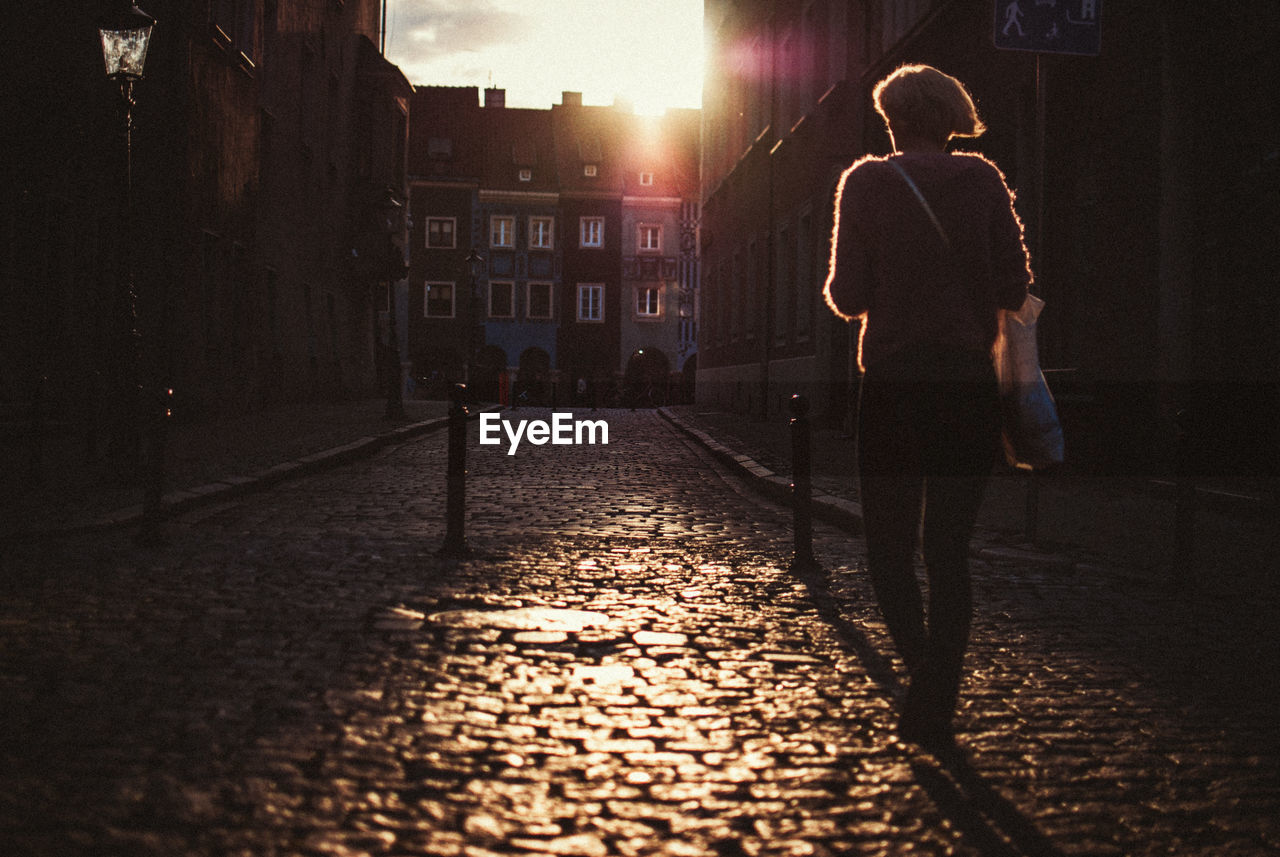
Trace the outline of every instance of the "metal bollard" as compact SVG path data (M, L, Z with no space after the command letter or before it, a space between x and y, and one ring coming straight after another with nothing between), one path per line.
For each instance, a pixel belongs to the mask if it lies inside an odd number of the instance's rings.
M808 571L816 570L819 566L812 549L811 458L811 431L808 417L809 403L803 395L795 394L790 398L789 407L792 417L789 424L792 444L792 491L794 526L794 555L792 569Z
M467 389L465 384L455 384L451 392L448 431L447 492L446 505L446 537L440 552L442 556L459 558L469 556L470 552L465 533L466 428L467 410L466 401Z

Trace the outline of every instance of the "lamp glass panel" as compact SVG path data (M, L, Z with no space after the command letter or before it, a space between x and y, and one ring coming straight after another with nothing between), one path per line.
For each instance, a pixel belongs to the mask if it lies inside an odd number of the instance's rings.
M108 77L124 76L136 78L142 77L151 31L151 26L138 28L114 30L108 29L100 30L105 68Z

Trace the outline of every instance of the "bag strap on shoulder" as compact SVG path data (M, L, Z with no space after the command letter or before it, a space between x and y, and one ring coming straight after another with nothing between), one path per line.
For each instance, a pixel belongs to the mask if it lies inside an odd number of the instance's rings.
M950 250L951 244L948 234L921 191L902 166L890 157L885 162L895 169L911 189L935 228L945 247Z

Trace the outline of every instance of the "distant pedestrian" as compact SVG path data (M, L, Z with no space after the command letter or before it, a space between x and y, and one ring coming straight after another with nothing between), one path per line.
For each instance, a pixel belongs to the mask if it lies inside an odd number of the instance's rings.
M936 753L954 749L953 715L957 702L973 609L967 547L999 444L999 405L991 356L1000 310L1020 308L1031 280L1030 262L1010 192L1000 171L980 155L946 151L951 137L975 137L985 130L970 96L961 82L931 67L913 64L894 71L873 91L876 109L886 121L895 152L887 157L866 156L844 171L837 192L830 268L824 292L828 305L841 318L860 321L858 360L863 373L858 428L859 472L870 576L885 622L911 679L900 714L899 735ZM923 557L928 581L928 619L913 562L923 517Z

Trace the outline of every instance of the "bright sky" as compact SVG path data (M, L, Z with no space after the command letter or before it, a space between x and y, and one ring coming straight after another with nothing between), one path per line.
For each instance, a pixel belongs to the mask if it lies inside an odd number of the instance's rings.
M582 92L584 104L607 105L619 99L631 102L638 113L658 114L668 107L701 107L702 76L702 0L387 0L387 56L416 84L505 88L507 106L545 109L561 102L562 91Z

